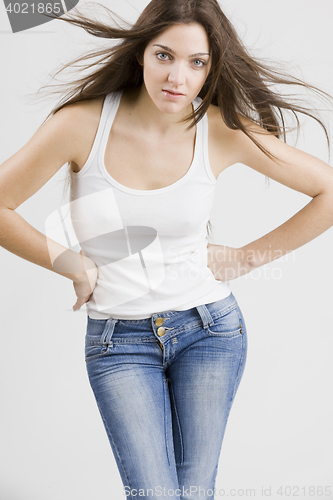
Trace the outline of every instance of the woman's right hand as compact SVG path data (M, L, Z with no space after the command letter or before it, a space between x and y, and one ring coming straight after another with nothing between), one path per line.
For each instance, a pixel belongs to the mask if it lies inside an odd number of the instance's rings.
M82 305L89 301L97 282L98 274L98 269L96 265L93 260L86 256L83 257L81 249L80 253L82 257L82 261L84 272L80 277L75 280L73 280L73 284L77 298L75 305L73 307L73 311L76 311L80 309Z

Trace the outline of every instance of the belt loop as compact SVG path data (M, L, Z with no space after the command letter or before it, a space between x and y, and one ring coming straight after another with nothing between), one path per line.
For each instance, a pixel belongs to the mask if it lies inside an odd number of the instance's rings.
M207 328L207 326L211 326L215 323L214 322L208 309L206 305L198 305L200 306L196 306L196 308L202 320L203 326L203 328Z
M103 342L102 342L104 346L107 346L111 344L111 338L113 334L115 326L118 321L117 319L109 318L106 322L106 324L103 332L102 335Z

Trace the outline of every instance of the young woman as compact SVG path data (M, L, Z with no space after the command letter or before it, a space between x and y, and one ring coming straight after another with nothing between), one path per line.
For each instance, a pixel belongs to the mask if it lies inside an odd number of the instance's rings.
M311 114L307 109L290 104L270 88L270 83L308 85L282 77L249 56L216 0L152 0L131 29L117 28L70 14L66 20L101 38L122 39L118 45L101 51L103 65L92 74L75 83L75 95L61 104L21 150L2 164L0 172L1 223L1 245L9 251L72 280L77 297L74 311L87 305L86 360L89 378L128 498L157 496L159 492L167 498L212 498L223 437L233 402L243 374L247 355L247 330L242 312L227 282L302 246L333 226L333 173L331 167L317 158L291 147L280 140L286 131L282 111ZM207 231L217 177L223 170L239 162L313 199L286 223L260 238L239 249L207 244ZM14 210L42 187L68 161L71 166L71 215L74 231L82 249L79 255L33 229Z

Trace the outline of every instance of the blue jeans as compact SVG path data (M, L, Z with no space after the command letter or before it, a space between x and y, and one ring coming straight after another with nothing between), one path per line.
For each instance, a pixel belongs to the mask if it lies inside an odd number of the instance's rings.
M243 316L233 293L221 300L182 311L165 311L140 320L93 319L88 316L85 349L87 372L118 468L124 487L124 495L131 500L139 498L193 499L213 498L219 458L229 413L244 371L247 352L247 334Z

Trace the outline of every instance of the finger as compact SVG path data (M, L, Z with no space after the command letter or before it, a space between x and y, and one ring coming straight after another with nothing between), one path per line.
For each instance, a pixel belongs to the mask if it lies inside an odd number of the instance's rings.
M83 304L82 305L81 300L78 299L76 303L74 304L73 309L75 311L79 309L80 309Z

